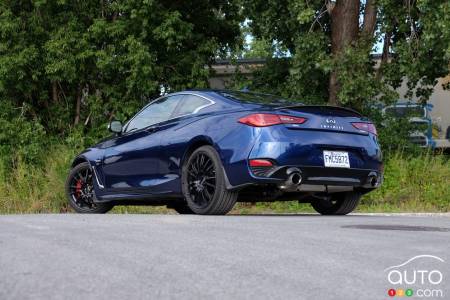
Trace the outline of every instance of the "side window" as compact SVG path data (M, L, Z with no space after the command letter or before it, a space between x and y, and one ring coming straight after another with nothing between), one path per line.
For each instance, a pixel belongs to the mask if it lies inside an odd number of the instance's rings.
M184 97L181 104L175 112L174 117L176 117L190 114L195 113L204 107L205 107L211 104L211 101L208 100L194 95L184 95Z
M164 98L152 103L146 107L133 118L129 123L126 128L126 132L128 132L141 129L149 126L155 124L165 121L171 118L171 116L180 100L182 99L182 95L177 95Z

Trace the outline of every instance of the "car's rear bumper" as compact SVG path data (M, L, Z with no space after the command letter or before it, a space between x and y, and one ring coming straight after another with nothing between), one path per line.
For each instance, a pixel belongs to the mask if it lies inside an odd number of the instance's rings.
M379 170L347 168L337 168L302 166L284 166L280 167L274 167L273 170L267 170L265 174L263 174L260 169L257 177L251 167L251 171L255 177L275 178L284 181L288 179L290 173L296 169L300 174L302 178L302 184L314 184L346 186L365 186L378 187L382 181L382 174ZM375 175L376 182L371 182L371 181Z
M323 155L324 151L343 151L348 153L350 167L357 169L378 169L381 162L381 150L374 135L366 135L346 133L321 131L315 130L292 130L281 127L271 131L265 132L263 131L255 143L249 156L250 159L263 158L271 159L279 165L297 165L323 167L324 163Z
M306 185L363 187L368 188L377 188L382 182L383 165L381 159L381 152L375 136L313 130L291 130L279 125L265 128L249 128L241 133L240 144L235 146L243 151L229 151L236 142L235 137L223 139L219 145L223 163L229 183L229 188L237 188L254 184L275 184L279 185L286 181L288 176L287 172L288 168L297 168L302 174L302 184ZM348 153L350 168L334 168L324 167L324 158L322 153L326 151L344 151ZM273 169L271 168L269 174L264 174L266 170L249 167L249 159L266 159L273 162ZM368 180L376 176L376 185L368 186Z
M380 187L384 179L382 170L346 168L335 168L290 165L286 166L277 166L264 168L260 167L254 168L249 168L249 177L245 183L238 185L234 185L228 182L229 189L235 189L251 185L263 185L270 184L278 186L282 190L286 191L323 192L336 192L356 190L372 190ZM292 174L299 174L299 183L292 182Z

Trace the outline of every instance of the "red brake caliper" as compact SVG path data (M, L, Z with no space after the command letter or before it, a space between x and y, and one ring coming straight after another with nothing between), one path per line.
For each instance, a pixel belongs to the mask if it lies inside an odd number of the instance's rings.
M76 183L75 189L76 187L75 194L77 199L78 199L81 193L82 183L81 179L80 181L79 179Z

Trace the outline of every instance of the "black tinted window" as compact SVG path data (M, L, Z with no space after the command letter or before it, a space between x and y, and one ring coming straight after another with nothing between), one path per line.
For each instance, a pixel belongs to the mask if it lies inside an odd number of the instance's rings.
M212 102L206 99L193 95L184 95L183 99L181 104L175 113L174 117L179 116L181 116L198 112L198 111L207 106L211 104Z
M385 110L386 114L393 117L426 117L426 113L424 108L419 106L390 106L392 107L387 107Z
M165 121L171 118L173 112L182 97L181 95L177 95L164 98L152 103L143 110L136 115L129 123L127 127L126 132L141 129L149 126L155 124Z

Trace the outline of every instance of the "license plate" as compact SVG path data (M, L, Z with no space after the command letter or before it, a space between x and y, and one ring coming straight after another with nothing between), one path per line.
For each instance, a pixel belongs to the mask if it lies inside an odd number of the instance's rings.
M326 167L350 168L350 166L348 152L338 151L323 151L324 165Z

